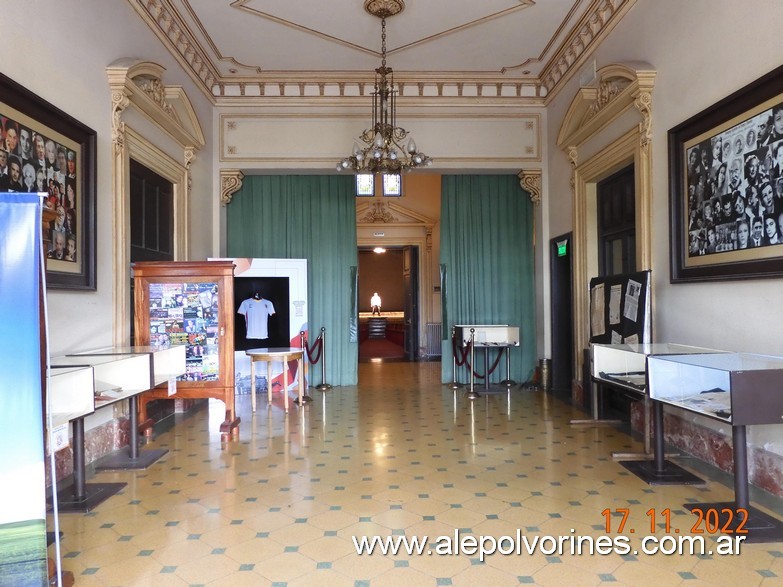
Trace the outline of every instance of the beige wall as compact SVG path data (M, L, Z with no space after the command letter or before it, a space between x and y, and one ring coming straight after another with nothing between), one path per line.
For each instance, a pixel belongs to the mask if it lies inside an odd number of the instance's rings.
M190 258L201 259L211 255L213 206L212 159L211 106L126 2L106 2L102 0L42 0L35 2L3 2L0 35L4 48L0 55L0 71L97 132L97 224L97 292L72 292L48 289L50 343L52 354L98 347L112 344L113 228L112 144L111 139L112 104L105 67L120 58L133 57L155 61L167 68L163 78L165 84L183 86L194 105L206 136L207 146L198 153L193 168L191 235ZM142 115L127 113L133 129L149 138L178 161L184 164L181 148L177 154L173 141L158 131ZM116 270L130 271L127 267Z
M653 331L655 341L674 342L738 351L783 355L783 341L778 326L783 323L782 285L780 279L713 282L674 285L669 283L669 250L667 130L783 63L783 45L779 26L783 19L783 4L775 0L750 0L742 3L729 0L659 0L655 2L638 2L597 51L595 56L598 68L614 63L632 60L649 62L658 72L653 95L653 137L652 148L653 200L652 236L654 308ZM566 111L578 88L576 75L548 106L549 125L546 155L549 167L549 184L545 196L550 216L549 229L553 235L566 232L573 226L570 184L570 166L564 153L557 148L555 140ZM754 445L783 455L783 429L779 426L751 427L749 437ZM627 121L619 121L604 131L603 145L627 129ZM730 435L730 429L705 419L684 414L686 418Z

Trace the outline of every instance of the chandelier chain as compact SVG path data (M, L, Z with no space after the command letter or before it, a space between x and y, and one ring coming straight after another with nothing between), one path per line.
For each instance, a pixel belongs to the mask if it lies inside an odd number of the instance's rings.
M382 48L381 52L382 60L382 68L385 69L386 67L386 21L385 16L382 20Z
M392 68L387 66L386 54L387 50L386 17L399 13L404 7L403 0L365 0L365 9L371 14L380 18L382 27L381 41L381 67L375 70L376 75L374 91L372 93L372 123L359 136L360 144L355 141L352 153L337 163L337 171L351 171L357 174L399 174L413 169L432 165L432 159L417 148L413 139L409 137L409 132L396 124L396 93ZM405 147L401 142L407 138L409 139Z

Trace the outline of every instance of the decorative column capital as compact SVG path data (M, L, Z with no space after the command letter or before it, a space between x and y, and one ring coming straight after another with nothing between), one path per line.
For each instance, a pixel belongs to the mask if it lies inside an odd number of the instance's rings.
M542 172L540 169L531 169L529 170L523 170L518 173L518 177L520 180L520 186L530 193L530 198L534 205L537 205L541 203L541 194Z
M640 91L635 98L634 103L642 118L640 125L640 136L641 147L643 151L648 152L652 139L652 124L651 120L652 112L652 93L649 91Z
M222 205L227 206L231 201L233 196L242 186L242 182L244 175L241 170L235 169L220 169L221 190L220 197Z
M578 165L578 148L573 145L567 147L567 155L569 159L572 169L576 169Z
M125 124L122 118L122 114L129 105L130 101L128 94L125 90L112 90L112 129L111 133L112 143L116 153L120 153L124 146L125 132Z

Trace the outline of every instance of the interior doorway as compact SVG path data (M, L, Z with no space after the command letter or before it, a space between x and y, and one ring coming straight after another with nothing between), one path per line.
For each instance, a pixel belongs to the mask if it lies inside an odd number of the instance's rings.
M358 248L359 269L358 273L359 323L359 361L381 360L414 361L418 359L419 297L418 246L396 246L392 247L362 247ZM376 294L381 298L380 315L373 313L371 300Z
M130 263L138 261L174 261L174 209L173 184L158 174L135 160L130 159ZM134 281L130 280L130 322L131 344L135 344L134 319Z
M572 233L568 233L552 239L550 244L552 331L552 390L557 391L567 391L570 397L571 386L573 378L573 353L574 341L572 313L572 248L573 244Z

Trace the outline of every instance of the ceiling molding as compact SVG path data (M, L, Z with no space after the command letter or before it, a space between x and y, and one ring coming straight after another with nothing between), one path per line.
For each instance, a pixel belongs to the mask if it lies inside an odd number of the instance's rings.
M558 92L565 84L582 66L611 31L634 4L638 0L593 0L591 7L583 16L575 27L573 27L566 39L540 73L540 82L546 92L547 102L551 101Z
M562 17L562 22L538 56L530 56L519 65L500 67L495 71L427 72L395 71L395 84L399 86L401 103L409 97L456 100L467 105L488 100L499 100L546 105L581 66L637 0L579 0ZM240 64L236 57L224 57L192 9L182 14L174 0L127 0L214 105L222 105L223 99L249 106L258 106L257 99L274 96L283 102L303 99L328 101L345 97L370 95L373 83L371 71L280 71ZM356 44L304 25L246 6L248 0L240 0L231 4L231 9L238 9L297 31L353 48ZM537 2L521 0L517 5L408 43L392 52L441 38L520 10L534 8ZM537 76L524 70L522 76L511 77L511 72L543 61L552 54ZM222 71L226 62L231 64L230 73ZM376 51L357 46L356 50L372 53ZM583 11L580 7L582 1L588 5ZM244 75L237 75L237 69L246 71ZM574 25L569 23L579 15Z

